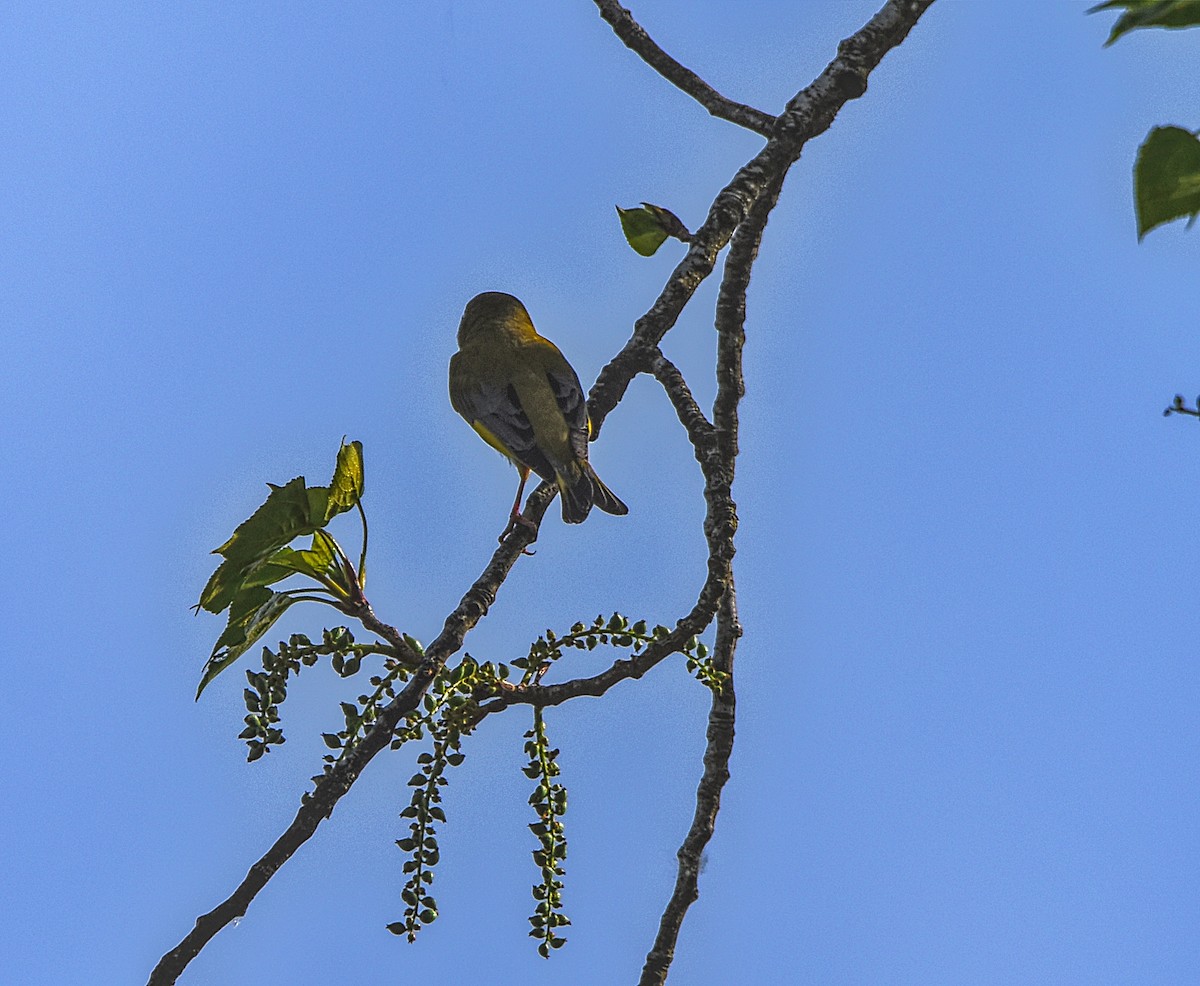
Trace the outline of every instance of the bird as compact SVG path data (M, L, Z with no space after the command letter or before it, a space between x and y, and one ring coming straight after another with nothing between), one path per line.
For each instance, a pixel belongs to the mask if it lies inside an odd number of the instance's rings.
M476 295L466 305L457 333L458 350L450 360L449 387L451 404L486 443L507 457L516 467L521 478L508 525L498 539L502 541L518 523L536 531L536 525L520 513L521 498L530 472L557 485L561 496L563 521L572 524L584 522L593 506L612 515L627 515L628 507L606 487L588 461L588 444L592 431L585 396L576 373L556 345L537 332L523 303L508 293L490 291Z

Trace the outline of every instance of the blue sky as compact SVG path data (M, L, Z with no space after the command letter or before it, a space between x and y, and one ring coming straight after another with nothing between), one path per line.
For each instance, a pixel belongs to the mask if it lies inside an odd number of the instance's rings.
M1193 421L1159 416L1174 393L1200 392L1194 282L1200 235L1175 224L1136 244L1129 180L1135 148L1153 124L1199 127L1200 33L1144 32L1102 49L1112 16L1083 16L1087 3L939 1L794 169L768 229L750 293L737 559L741 612L738 748L698 902L683 929L672 983L1194 983L1200 971L1198 610L1193 579L1200 436ZM0 368L7 487L16 494L5 588L4 739L9 761L0 876L11 897L0 935L0 978L25 984L138 982L286 827L355 686L320 668L302 674L283 709L288 744L250 766L239 741L243 663L191 700L221 620L189 613L215 561L208 553L261 501L267 481L326 480L342 435L365 442L372 553L370 596L382 618L427 641L490 556L516 477L449 409L444 378L462 305L481 289L516 293L589 384L657 294L678 253L640 259L621 240L612 205L660 202L697 226L714 194L761 141L705 114L628 53L585 0L504 5L457 0L438 4L5 4L0 72L0 317L8 353ZM412 947L383 930L401 915L401 821L413 753L380 756L322 829L188 969L186 984L335 983L357 974L407 980L601 984L634 982L670 887L700 768L707 693L676 666L546 714L568 789L567 947L545 963L526 934L533 880L519 711L485 722L447 789L436 921ZM552 513L466 649L480 659L511 660L540 632L613 610L668 623L690 607L702 578L700 476L667 401L643 379L608 421L592 461L631 512L568 528ZM776 112L877 8L871 2L638 3L631 10L661 44L727 95ZM704 286L664 345L707 403L712 392L712 284ZM323 613L298 613L282 630L319 630ZM569 674L598 670L599 654L572 658Z

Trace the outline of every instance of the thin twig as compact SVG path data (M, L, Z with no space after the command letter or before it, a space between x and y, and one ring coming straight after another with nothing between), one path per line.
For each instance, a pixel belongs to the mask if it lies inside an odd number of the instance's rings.
M693 72L678 62L657 45L634 19L629 11L613 0L595 0L601 16L611 27L621 41L668 81L691 97L712 115L769 137L776 121L773 116L750 106L738 103L725 97Z

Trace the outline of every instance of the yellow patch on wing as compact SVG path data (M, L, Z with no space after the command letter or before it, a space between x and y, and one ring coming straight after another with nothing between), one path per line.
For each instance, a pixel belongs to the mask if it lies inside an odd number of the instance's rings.
M471 422L472 427L487 444L502 454L516 465L520 466L519 462L510 452L503 442L479 421L477 420Z

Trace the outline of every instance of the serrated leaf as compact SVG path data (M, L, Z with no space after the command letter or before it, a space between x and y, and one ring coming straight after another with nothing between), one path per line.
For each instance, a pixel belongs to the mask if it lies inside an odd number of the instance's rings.
M229 606L250 574L266 563L275 552L295 538L316 529L310 518L308 491L303 477L298 477L283 486L273 486L266 500L248 519L238 526L231 538L213 552L223 556L224 560L210 578L203 591L198 605L209 612L219 613Z
M1139 242L1151 229L1187 215L1193 222L1200 211L1200 139L1190 132L1178 127L1154 127L1139 149L1134 170L1134 188Z
M1125 9L1114 25L1105 43L1106 47L1113 44L1118 38L1136 29L1155 27L1177 29L1200 25L1200 0L1107 0L1087 10L1088 14L1113 9Z
M293 602L293 598L273 591L265 587L254 587L238 592L232 601L227 626L217 641L204 669L196 695L197 701L209 682L250 648L264 635Z

